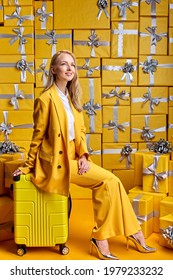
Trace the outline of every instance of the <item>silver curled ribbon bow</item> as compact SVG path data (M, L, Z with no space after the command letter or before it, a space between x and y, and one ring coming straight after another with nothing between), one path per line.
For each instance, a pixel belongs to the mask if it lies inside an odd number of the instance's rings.
M124 66L121 67L123 68L121 68L124 73L123 77L120 79L123 80L126 76L129 77L130 81L133 81L133 78L132 73L134 72L135 68L132 64L133 63L126 62Z
M104 93L102 95L103 98L109 99L115 97L116 97L116 105L119 105L120 104L119 99L127 101L128 99L129 101L129 93L125 93L127 92L124 90L123 90L119 93L118 94L119 88L119 87L116 88L111 90L108 94Z
M154 160L153 163L146 168L143 169L143 175L153 175L154 177L152 188L155 190L153 191L159 192L159 181L162 181L166 179L167 177L167 172L164 171L164 172L157 173L156 169L157 169L159 158L159 156L154 156Z
M157 27L155 26L151 26L153 27L147 27L146 29L152 36L151 45L155 45L156 47L156 42L158 42L162 40L162 34L156 34L156 31Z
M91 35L88 37L89 41L87 43L89 47L90 45L91 49L91 57L95 57L95 52L94 47L99 47L100 44L99 43L100 38L99 38L95 32L95 30L91 30Z
M165 154L169 153L172 149L170 147L170 143L167 141L163 139L160 139L158 142L150 144L149 146L149 150L153 151L160 154Z
M7 111L3 111L4 120L5 121L1 123L0 126L0 132L4 133L4 140L7 141L8 139L8 135L12 133L12 129L14 126L10 123L8 123L8 113Z
M148 60L144 61L142 71L143 69L143 72L148 74L150 73L152 74L157 71L158 61L153 59Z
M131 158L131 154L133 150L131 146L127 144L127 145L124 146L121 151L121 156L119 160L121 163L125 158L126 160L126 169L130 169L130 165L132 164Z
M53 17L53 13L52 12L48 13L46 12L46 8L47 7L43 6L42 7L37 9L36 12L36 16L40 16L39 20L42 22L47 22L48 21L48 17Z
M167 243L173 247L173 226L168 226L167 228L161 229L162 233L162 236L169 242Z
M11 141L7 140L8 141L0 142L0 154L11 154L15 153L20 152L20 150L21 148L17 146L13 143Z
M101 109L101 105L97 103L95 105L91 99L90 101L86 103L83 105L83 109L87 111L86 112L90 117L90 115L94 115L98 114L96 112L96 110L100 109L99 110Z
M100 19L100 17L103 11L104 11L105 14L108 19L109 17L109 15L107 10L106 9L108 6L108 1L106 0L99 0L97 1L97 5L99 9L99 11L97 17L97 19Z
M22 82L26 81L26 71L27 71L33 75L34 74L32 70L31 70L29 66L30 66L25 59L23 59L19 60L16 64L16 68L21 71L21 80Z
M124 17L125 15L126 9L129 9L133 14L134 12L132 8L131 9L132 3L132 1L125 1L127 2L118 3L119 15L120 17Z
M23 90L18 90L18 89L14 91L16 91L13 97L12 96L9 103L13 106L14 106L14 109L18 110L19 108L18 99L24 99Z
M150 88L148 88L148 92L143 94L144 101L143 102L142 106L144 106L149 100L150 104L150 109L152 114L154 111L154 105L157 106L159 105L160 101L159 99L161 98L152 98L151 96L151 92Z

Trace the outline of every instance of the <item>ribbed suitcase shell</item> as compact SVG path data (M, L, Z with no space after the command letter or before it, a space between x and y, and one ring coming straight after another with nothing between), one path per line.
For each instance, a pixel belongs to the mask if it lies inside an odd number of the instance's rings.
M19 245L34 246L54 246L58 244L63 244L67 241L68 235L68 197L55 194L49 193L42 191L34 186L30 179L30 175L29 174L25 175L20 175L20 181L14 181L13 187L14 193L14 229L15 243Z

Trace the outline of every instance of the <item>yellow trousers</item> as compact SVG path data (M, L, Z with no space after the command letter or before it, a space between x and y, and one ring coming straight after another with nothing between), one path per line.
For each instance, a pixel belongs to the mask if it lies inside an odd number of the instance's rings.
M70 144L70 159L71 175L71 183L75 184L82 187L91 189L92 195L94 218L95 223L92 234L92 237L99 240L107 239L114 236L121 235L129 236L138 232L141 228L138 222L135 214L126 192L120 180L112 173L97 165L90 161L90 170L82 175L78 175L78 166L77 161L75 158L75 145L73 141Z

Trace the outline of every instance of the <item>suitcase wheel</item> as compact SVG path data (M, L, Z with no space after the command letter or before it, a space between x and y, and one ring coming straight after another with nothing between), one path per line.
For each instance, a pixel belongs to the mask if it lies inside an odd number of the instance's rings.
M69 248L66 246L64 245L66 244L60 244L60 253L63 255L67 255L69 252Z
M19 256L24 256L22 255L26 254L26 248L23 246L18 246L17 253Z

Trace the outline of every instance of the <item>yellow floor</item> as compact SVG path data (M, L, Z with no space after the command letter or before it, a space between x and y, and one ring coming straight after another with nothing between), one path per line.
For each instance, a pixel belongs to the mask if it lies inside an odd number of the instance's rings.
M17 255L16 250L16 246L13 240L2 242L0 242L0 260L41 260L39 259L47 260L95 260L97 257L90 255L89 250L90 246L90 242L89 242L91 231L93 224L93 220L92 203L90 199L74 199L73 202L72 211L69 225L70 229L69 238L66 245L68 246L70 250L68 255L62 255L57 252L58 248L35 248L31 247L27 249L27 253L21 257ZM157 248L157 252L149 254L144 254L137 251L136 250L132 243L127 252L126 247L126 241L124 237L117 237L110 239L109 243L111 251L117 255L121 260L173 260L173 250L168 249L163 247L158 244L158 234L154 233L147 239L147 244Z

